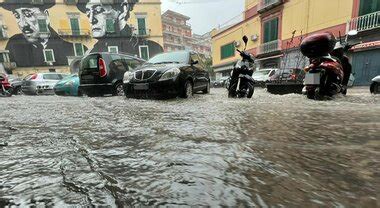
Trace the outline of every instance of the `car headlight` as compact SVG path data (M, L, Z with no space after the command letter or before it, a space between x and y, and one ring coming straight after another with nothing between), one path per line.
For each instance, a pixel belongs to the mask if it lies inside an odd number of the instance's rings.
M168 70L163 74L159 80L160 81L168 80L172 79L176 77L180 74L180 70L178 68L174 68L169 70Z
M124 75L123 82L125 83L129 83L132 78L134 77L134 73L128 72L127 71Z

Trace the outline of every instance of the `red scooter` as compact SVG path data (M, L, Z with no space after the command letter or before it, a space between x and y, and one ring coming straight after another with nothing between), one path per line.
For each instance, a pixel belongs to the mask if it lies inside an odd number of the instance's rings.
M336 40L333 34L329 33L319 33L305 38L301 44L301 52L310 59L310 65L305 68L306 75L304 81L305 89L304 87L303 93L306 94L309 99L322 100L331 98L335 95L342 92L343 88L344 90L342 83L344 75L343 68L341 64L338 59L333 58L330 54L333 50L336 44Z
M8 80L7 76L4 74L0 74L0 86L1 84L0 93L0 97L8 97L12 96L12 87Z

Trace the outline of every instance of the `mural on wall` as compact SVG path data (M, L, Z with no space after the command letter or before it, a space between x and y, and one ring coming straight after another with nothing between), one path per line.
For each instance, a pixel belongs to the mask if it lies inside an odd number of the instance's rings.
M148 46L149 54L149 58L154 55L163 51L162 47L157 43L138 36L133 34L133 28L127 24L130 14L138 0L127 0L117 1L121 3L107 4L102 3L101 0L82 0L77 5L79 10L88 16L91 27L92 37L97 39L98 41L90 52L107 52L111 46L118 48L118 52L122 52L132 54L140 54L140 46ZM109 21L111 21L111 27Z
M74 56L74 51L73 44L62 39L59 36L50 26L50 22L48 9L55 5L55 1L48 1L51 3L45 3L41 5L26 4L22 4L17 0L7 0L7 2L0 5L3 8L13 13L21 33L11 37L8 42L6 48L10 53L10 60L16 63L18 67L30 67L47 66L51 65L56 66L63 66L68 64L67 56Z

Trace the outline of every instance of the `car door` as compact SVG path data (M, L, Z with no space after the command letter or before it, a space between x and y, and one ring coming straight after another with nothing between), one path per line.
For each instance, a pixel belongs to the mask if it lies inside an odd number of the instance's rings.
M201 89L203 85L203 77L201 65L198 54L192 52L190 55L191 59L191 66L194 72L194 78L193 76L194 83L194 87L195 91Z

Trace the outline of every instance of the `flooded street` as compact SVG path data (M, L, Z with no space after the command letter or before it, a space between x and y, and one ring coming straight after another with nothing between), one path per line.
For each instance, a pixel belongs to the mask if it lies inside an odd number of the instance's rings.
M118 97L86 98L47 96L18 96L0 99L0 144L7 144L0 147L0 207L9 206L65 207L74 205L87 206L109 206L113 207L146 205L151 206L182 206L301 207L380 207L380 96L370 95L367 88L353 89L348 96L333 101L319 102L308 100L302 95L277 96L268 94L263 90L257 90L252 99L228 99L224 89L212 89L211 95L198 95L188 100L178 99L166 101L137 100Z

